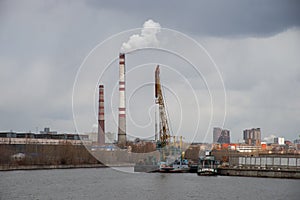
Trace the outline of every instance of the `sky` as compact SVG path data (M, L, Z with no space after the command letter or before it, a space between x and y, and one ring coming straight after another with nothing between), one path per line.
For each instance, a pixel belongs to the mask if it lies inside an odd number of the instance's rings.
M291 140L299 138L300 132L300 10L300 1L187 1L141 1L135 0L127 2L121 1L32 1L0 0L0 131L36 131L48 127L61 132L90 132L96 130L97 118L97 85L102 82L105 86L105 97L106 131L117 132L118 86L118 48L134 34L140 34L140 29L128 31L137 28L141 28L146 21L151 19L163 28L157 36L161 49L149 49L139 50L126 55L127 85L127 130L129 135L140 138L153 136L154 128L154 106L153 87L154 71L156 64L161 64L161 74L172 132L176 135L182 135L188 140L198 142L212 142L212 127L222 127L231 131L231 141L237 142L242 140L242 133L244 129L261 127L262 139L271 136L281 136ZM108 66L108 58L115 58Z

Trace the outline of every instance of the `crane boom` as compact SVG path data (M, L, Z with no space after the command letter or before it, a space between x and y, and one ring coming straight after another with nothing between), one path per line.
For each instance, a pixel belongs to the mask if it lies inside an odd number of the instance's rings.
M158 146L161 148L165 147L170 141L170 133L169 128L166 111L163 95L160 80L160 72L159 65L157 65L155 72L155 96L156 104L158 104L159 108L159 142L158 140L159 144Z

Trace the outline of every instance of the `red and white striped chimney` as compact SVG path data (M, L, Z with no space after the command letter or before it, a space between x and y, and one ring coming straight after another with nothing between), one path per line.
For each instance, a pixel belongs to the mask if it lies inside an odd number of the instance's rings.
M105 144L105 127L104 110L104 87L103 85L99 85L99 102L98 119L98 137L97 139L99 144L101 145Z
M120 53L119 56L119 117L118 136L118 143L122 145L125 145L126 143L126 114L125 95L125 55L124 53Z

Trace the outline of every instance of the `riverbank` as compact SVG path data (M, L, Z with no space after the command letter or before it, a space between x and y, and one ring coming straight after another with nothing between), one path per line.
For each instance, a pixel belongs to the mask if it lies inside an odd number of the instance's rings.
M218 173L219 175L230 176L236 176L255 177L274 178L283 178L300 179L300 172L299 170L287 169L276 170L270 169L243 169L225 168L220 168L218 169Z
M0 165L0 171L5 171L22 170L36 170L61 169L65 169L82 168L103 168L108 167L102 164L81 164L79 165Z
M100 164L89 164L71 165L0 165L0 171L4 171L23 170L42 170L61 169L65 169L84 168L98 168L117 167L133 167L134 165L135 164L121 163L118 163L114 164L110 164L106 165Z

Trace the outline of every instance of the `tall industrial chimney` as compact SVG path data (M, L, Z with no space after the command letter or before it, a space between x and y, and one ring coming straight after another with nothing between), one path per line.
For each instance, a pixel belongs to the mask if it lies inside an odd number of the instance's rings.
M125 96L125 55L124 53L120 53L119 56L119 117L118 136L118 143L122 145L125 145L126 143L126 115Z
M104 87L103 85L99 85L99 102L98 119L98 137L97 139L99 144L101 145L105 144L105 127L104 110Z

